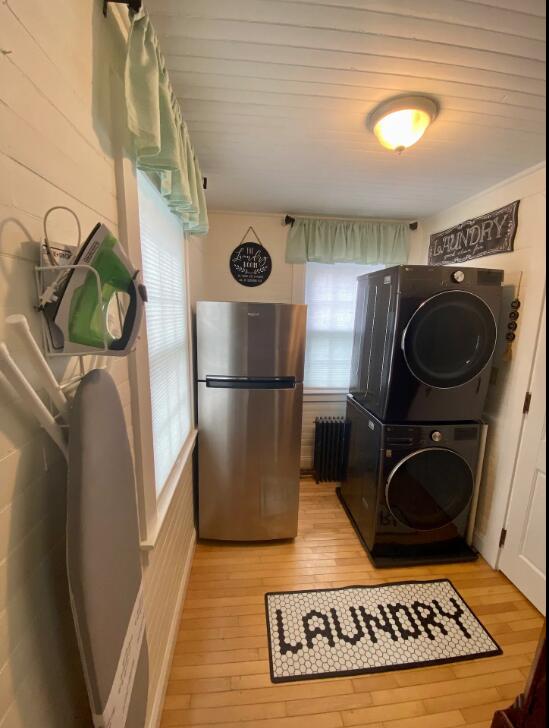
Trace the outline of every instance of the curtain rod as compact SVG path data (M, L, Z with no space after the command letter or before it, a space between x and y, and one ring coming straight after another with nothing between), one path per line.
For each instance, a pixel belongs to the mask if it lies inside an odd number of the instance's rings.
M124 4L128 6L131 11L136 12L140 12L142 5L142 0L104 0L103 7L103 13L105 17L107 17L108 11L108 7L109 3L113 3Z
M296 222L296 218L289 215L286 215L284 221L284 225L289 226L287 225L292 226ZM409 228L414 231L418 229L418 223L419 222L416 221L409 223ZM329 217L325 219L329 220Z

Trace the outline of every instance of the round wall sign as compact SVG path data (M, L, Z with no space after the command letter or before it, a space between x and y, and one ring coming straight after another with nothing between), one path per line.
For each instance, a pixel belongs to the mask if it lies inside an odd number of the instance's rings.
M236 281L245 286L250 287L255 287L264 283L269 277L272 271L272 260L268 251L261 245L255 242L246 242L239 245L233 252L230 258L230 269L232 274Z

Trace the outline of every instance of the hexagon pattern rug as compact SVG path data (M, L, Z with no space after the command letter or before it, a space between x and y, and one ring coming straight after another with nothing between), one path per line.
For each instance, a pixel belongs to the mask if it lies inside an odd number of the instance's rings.
M265 596L269 639L271 678L274 683L374 673L443 664L499 655L503 652L448 580L437 580L370 586L355 586L339 589L270 593Z

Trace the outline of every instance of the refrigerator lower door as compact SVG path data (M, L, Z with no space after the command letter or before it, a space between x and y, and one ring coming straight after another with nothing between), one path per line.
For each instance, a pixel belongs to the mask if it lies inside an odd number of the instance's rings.
M296 536L298 523L300 457L303 385L291 383L282 388L278 382L272 389L267 381L252 383L250 388L244 389L241 382L214 383L198 382L198 399L200 430L199 441L199 534L201 538L237 541L254 541L292 538Z

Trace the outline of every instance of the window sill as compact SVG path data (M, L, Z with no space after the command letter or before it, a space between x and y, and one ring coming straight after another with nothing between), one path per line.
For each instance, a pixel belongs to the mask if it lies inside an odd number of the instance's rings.
M156 522L154 527L146 540L141 541L140 546L143 551L152 551L155 547L169 511L174 496L180 484L182 475L193 455L198 433L198 429L194 429L188 437L186 442L158 499L157 504L157 509Z
M348 389L336 389L304 388L304 401L307 402L336 401L344 401L348 394Z
M335 394L342 395L346 396L349 392L349 388L310 388L304 387L304 394Z

